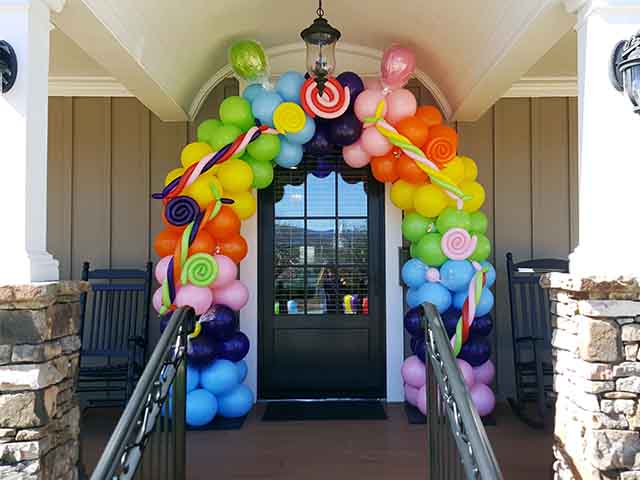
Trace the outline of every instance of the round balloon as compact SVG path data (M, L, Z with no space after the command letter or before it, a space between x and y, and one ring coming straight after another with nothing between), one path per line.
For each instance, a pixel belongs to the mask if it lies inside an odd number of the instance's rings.
M490 385L494 380L496 371L493 363L491 360L487 360L486 362L479 366L473 368L475 377L477 383L481 383L486 385Z
M239 321L237 316L233 310L225 305L219 305L215 304L206 312L200 317L199 322L201 326L201 335L209 336L218 340L229 340L235 333L239 326Z
M427 233L417 242L415 249L416 256L426 264L434 267L438 267L445 263L448 259L442 250L441 245L442 235L439 233Z
M426 384L419 389L417 399L417 407L420 412L424 415L427 415L427 397Z
M251 167L253 174L253 182L252 186L257 189L263 189L268 187L272 183L274 176L274 170L271 162L263 161L259 161L248 155L244 155L243 160Z
M473 322L470 326L470 335L475 336L487 336L490 334L493 327L493 321L491 316L492 315L489 314L475 318Z
M405 238L411 242L418 242L426 233L435 232L434 222L430 219L423 216L415 212L412 212L405 215L402 224L402 231Z
M289 142L296 143L302 145L307 143L311 141L315 134L316 128L316 122L310 117L306 114L306 120L304 126L300 131L293 133L287 133L286 138Z
M275 157L275 162L280 166L284 168L294 168L302 161L303 155L303 149L300 144L289 142L284 136L281 140L280 153Z
M416 63L415 55L411 49L397 45L393 45L384 50L381 62L381 81L384 86L391 89L398 89L403 87L409 80L415 71Z
M485 234L487 230L488 226L488 220L486 215L481 211L477 211L470 214L470 226L469 231L473 234Z
M350 106L353 106L357 98L364 89L364 85L363 81L360 76L353 72L345 71L338 75L337 78L338 82L345 88L349 88L350 94Z
M170 262L173 257L170 255L164 257L156 264L155 271L155 275L156 281L160 284L162 284L166 278L168 266Z
M366 128L362 133L359 140L356 144L360 144L362 149L371 156L380 156L385 155L391 151L393 147L391 143L375 128Z
M217 345L217 353L219 358L226 359L235 362L242 360L248 353L250 346L250 342L247 336L238 330L230 339L221 341Z
M491 351L491 347L489 341L484 337L470 337L467 342L463 344L459 356L459 358L468 362L471 366L476 367L481 365L490 359Z
M371 158L370 154L365 150L362 144L361 139L353 144L343 147L342 151L344 160L346 164L353 168L361 168L365 166L370 162Z
M398 178L398 173L396 169L396 158L392 150L392 152L386 155L371 158L371 168L374 178L380 182L395 182Z
M334 148L329 139L329 128L327 123L316 123L315 132L312 138L305 146L306 151L313 155L325 155L331 153L332 149Z
M494 297L492 293L488 288L484 288L480 297L480 301L476 305L476 310L475 317L481 317L488 314L493 307L494 303ZM462 310L464 303L468 296L468 292L463 291L455 294L453 301L454 306L459 310Z
M236 234L227 238L217 241L215 248L216 253L226 256L238 264L245 258L248 252L248 245L245 239L240 234Z
M434 218L438 217L447 205L447 196L440 187L432 184L427 184L418 188L415 194L414 201L414 206L416 211L425 217Z
M466 260L447 260L440 268L440 281L445 287L454 292L467 291L469 284L475 273L475 270L472 264Z
M215 240L223 240L239 234L241 227L241 221L234 209L231 206L223 205L217 215L206 224L205 229Z
M247 145L247 151L251 157L259 161L268 162L274 159L278 154L280 150L280 136L272 134L261 134L258 138Z
M491 243L485 235L481 234L477 234L477 244L475 250L469 258L480 263L484 262L489 256L491 252Z
M218 407L216 397L205 389L197 389L187 393L186 399L186 423L191 426L198 427L206 425L212 421L216 415Z
M411 405L412 405L417 408L417 404L419 389L405 383L404 387L405 401Z
M255 83L247 86L244 91L242 96L251 103L255 100L255 98L261 94L265 91L264 87L259 84Z
M447 232L449 229L456 228L461 228L465 230L470 230L471 222L470 214L464 211L449 207L446 207L437 219L436 224L438 231L443 234Z
M199 125L197 129L197 136L198 142L209 143L214 134L216 129L222 125L222 121L215 119L206 120Z
M252 112L251 104L245 98L238 96L229 96L222 101L219 108L219 115L220 119L224 124L237 126L241 131L245 132L255 125L255 121Z
M401 154L396 161L396 169L400 178L408 182L418 185L424 184L428 178L427 174L418 166L416 162L405 154Z
M474 371L470 364L464 360L460 359L455 360L462 374L464 382L468 388L472 388L475 383L475 376Z
M276 84L276 92L286 101L300 104L300 92L305 80L304 75L294 71L288 71L281 75Z
M489 415L494 410L496 401L493 391L486 385L478 382L470 391L471 398L475 406L479 416L483 417Z
M439 313L443 313L450 307L452 299L449 291L441 285L437 283L429 283L424 284L416 289L409 289L413 291L411 295L407 294L407 303L410 308L416 307L423 303L432 303L437 309Z
M432 105L427 105L418 107L415 116L420 119L429 127L442 124L443 120L442 114L438 108Z
M397 207L403 210L413 210L414 206L414 199L417 186L401 179L398 179L393 185L391 189L390 196L392 203Z
M352 111L347 111L346 113L330 122L330 139L333 144L340 146L347 146L352 144L360 138L362 131L362 124Z
M229 257L222 255L213 255L218 265L218 274L214 282L211 286L211 288L218 289L227 286L237 278L237 264Z
M417 102L415 97L412 92L406 89L399 89L390 93L386 98L387 106L387 112L384 118L391 124L395 125L404 119L415 116L417 108Z
M244 220L251 217L255 213L257 206L256 200L251 192L246 191L246 192L237 193L228 195L234 202L231 207L235 212L240 219Z
M254 401L253 394L250 388L245 385L238 385L238 386L225 395L220 396L218 399L218 412L222 417L229 418L235 418L242 417L248 413L251 409Z
M199 161L204 157L214 152L211 145L203 142L196 142L188 144L184 147L181 153L180 158L182 166L186 168L195 163Z
M283 102L283 98L277 93L273 91L265 91L255 98L252 104L252 110L253 116L259 120L262 124L267 125L273 128L274 127L273 118L273 114L276 108Z
M226 125L224 124L214 130L209 140L211 146L214 151L218 151L223 147L234 142L238 136L242 134L242 130L238 127L230 124ZM243 152L239 152L233 156L239 156Z
M240 383L239 378L239 371L233 362L223 359L218 359L201 369L200 381L203 388L216 396L225 394L230 391Z
M375 117L376 111L380 102L384 100L384 94L380 91L366 89L358 96L354 104L354 112L358 119L363 122L368 118ZM382 113L383 118L386 114L387 110L387 106L385 101Z
M420 148L425 144L428 138L428 126L423 120L415 116L409 116L397 122L395 126L399 133L408 138L412 144Z
M409 288L417 288L426 282L426 274L428 267L420 260L416 258L412 258L404 264L401 271L401 275L404 282Z
M245 360L241 360L241 361L235 363L237 370L238 368L239 381L240 383L244 382L247 376L248 372L248 368L247 364Z
M210 363L216 356L216 343L212 338L200 335L191 339L190 342L191 348L189 349L187 354L189 362L201 366Z
M240 159L232 159L225 162L220 165L217 175L222 185L224 192L231 193L238 193L246 191L252 186L253 180L253 170L246 162Z
M416 388L421 388L426 382L426 369L425 364L415 355L407 358L403 363L401 370L402 377L405 383Z
M199 287L189 284L181 286L176 295L174 304L179 307L190 306L195 310L196 315L201 315L207 311L212 303L213 297L211 290L205 287Z
M421 308L417 308L409 309L404 316L404 326L408 333L409 333L413 336L419 336L420 334L424 334L422 322Z
M200 374L199 369L191 365L186 365L186 385L187 393L192 391L198 388L200 380Z
M261 45L257 42L253 40L241 40L233 43L228 52L228 61L237 76L250 82L259 82L269 77L269 69L267 57Z
M213 303L225 305L234 310L237 311L241 310L246 304L249 298L249 292L246 286L239 280L234 280L226 286L212 289L213 293Z

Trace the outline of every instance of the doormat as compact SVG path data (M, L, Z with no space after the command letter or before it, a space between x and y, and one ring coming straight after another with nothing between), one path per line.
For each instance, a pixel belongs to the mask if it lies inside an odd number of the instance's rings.
M378 401L324 401L320 402L272 402L268 404L261 421L298 421L321 420L387 420L386 412L382 403Z
M195 426L186 425L186 431L212 431L233 430L237 430L241 429L244 423L247 416L240 417L236 418L225 418L218 415L209 423L205 425L197 427Z

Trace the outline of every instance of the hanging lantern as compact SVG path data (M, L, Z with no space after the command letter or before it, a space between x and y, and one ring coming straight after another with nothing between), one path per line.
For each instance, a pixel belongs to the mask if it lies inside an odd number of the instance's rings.
M1 93L7 93L13 86L16 80L17 72L18 68L17 59L15 52L11 45L3 39L0 43L0 65Z
M614 49L610 66L610 76L612 84L618 91L626 93L633 106L635 113L640 114L640 31L628 40L619 42Z

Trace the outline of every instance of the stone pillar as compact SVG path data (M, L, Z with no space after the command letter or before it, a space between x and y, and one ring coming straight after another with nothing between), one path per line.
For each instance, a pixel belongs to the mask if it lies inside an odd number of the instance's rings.
M85 282L62 282L34 285L0 287L0 477L15 480L76 480L78 473L80 412L75 392L79 360L80 340L79 336L80 310L79 302L80 294L86 287Z
M555 479L603 480L607 479L640 480L640 351L640 283L636 280L622 280L610 281L553 273L543 277L541 283L550 293L553 333L554 389L557 394L554 445L555 462L554 467Z

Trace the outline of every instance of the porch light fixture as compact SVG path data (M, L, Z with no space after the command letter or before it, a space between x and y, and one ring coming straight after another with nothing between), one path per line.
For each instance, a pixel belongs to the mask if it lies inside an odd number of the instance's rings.
M621 92L626 92L633 106L635 113L640 114L640 31L626 41L620 41L614 48L610 65L610 78L614 88Z
M315 81L317 85L319 93L322 95L327 78L334 72L336 63L335 54L335 47L337 42L341 36L341 32L329 24L329 23L324 17L324 11L322 7L322 0L319 0L319 5L316 11L318 17L314 20L312 24L301 32L301 36L306 45L306 67L309 74Z
M18 68L17 61L17 57L14 50L10 44L4 40L0 40L0 75L2 83L2 94L7 93L13 86L16 80Z

